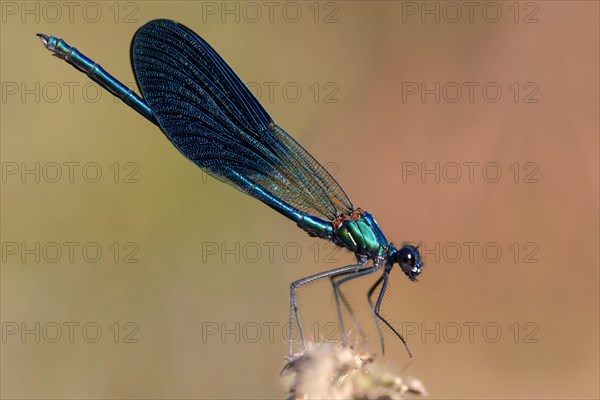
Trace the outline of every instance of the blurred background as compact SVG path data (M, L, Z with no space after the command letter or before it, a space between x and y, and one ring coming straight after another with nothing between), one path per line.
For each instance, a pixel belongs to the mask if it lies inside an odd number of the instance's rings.
M264 205L211 178L181 156L157 128L44 49L34 33L61 36L129 85L134 81L129 54L130 41L139 26L156 17L181 21L208 41L250 87L273 117L335 175L354 203L372 213L390 241L420 243L427 264L417 284L395 270L382 311L404 334L415 357L409 358L401 342L385 331L386 354L382 356L365 297L376 276L346 285L345 291L369 337L361 341L352 328L352 341L364 350L377 353L377 362L396 373L420 378L434 398L599 398L599 354L598 3L585 1L521 2L273 2L129 1L125 2L2 2L1 38L2 265L1 270L1 396L9 398L283 398L286 386L277 375L285 363L290 281L353 262L353 255L312 238ZM309 338L334 341L339 335L333 296L327 281L300 290L303 322Z

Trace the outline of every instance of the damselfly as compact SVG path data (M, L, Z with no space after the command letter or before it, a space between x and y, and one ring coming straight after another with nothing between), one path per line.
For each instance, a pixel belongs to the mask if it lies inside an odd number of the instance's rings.
M405 245L399 249L386 239L372 215L354 206L333 176L287 133L276 124L242 81L217 53L198 35L183 25L169 20L153 20L141 27L134 36L131 51L134 72L142 97L133 92L98 65L61 39L38 34L47 49L81 71L160 128L182 154L212 176L259 200L293 221L311 236L327 240L354 253L357 260L355 264L330 270L295 281L290 286L290 327L295 319L303 345L304 338L296 301L296 291L300 286L327 277L333 286L341 332L345 332L341 304L354 316L350 305L340 290L341 285L351 280L383 270L382 274L368 291L367 297L375 320L383 352L384 342L379 321L383 322L404 344L410 356L410 351L403 337L380 313L391 270L396 263L411 281L415 281L422 267L418 246ZM293 352L292 333L290 329L290 356ZM372 294L380 288L374 304Z

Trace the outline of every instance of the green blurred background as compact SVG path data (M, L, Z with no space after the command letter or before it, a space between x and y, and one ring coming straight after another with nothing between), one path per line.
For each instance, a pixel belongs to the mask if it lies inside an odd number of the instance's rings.
M286 392L278 377L287 351L285 337L290 281L353 261L353 256L313 239L267 207L208 177L183 158L154 126L104 92L68 65L51 57L33 34L40 32L61 37L87 54L124 82L133 82L128 49L135 30L149 19L168 18L182 22L203 36L253 89L275 120L333 172L355 204L375 215L389 240L423 242L427 265L417 285L395 270L383 312L405 333L415 357L410 360L399 341L386 332L386 354L377 360L392 371L420 378L434 398L599 398L598 98L598 2L475 2L471 21L465 3L403 2L244 2L152 1L79 3L3 2L1 34L2 267L1 272L1 396L7 398L282 398ZM302 314L310 336L333 339L334 301L328 283L319 283L301 291ZM345 287L370 336L361 349L380 351L363 295L375 276ZM406 93L424 83L430 89L440 82L439 96ZM495 169L481 170L488 162L499 167L503 176L494 184ZM420 171L440 165L440 178ZM472 183L465 163L475 163ZM465 82L476 82L471 100ZM456 165L462 165L462 176L455 182ZM502 89L502 97L492 102L496 87ZM463 89L455 103L456 87Z

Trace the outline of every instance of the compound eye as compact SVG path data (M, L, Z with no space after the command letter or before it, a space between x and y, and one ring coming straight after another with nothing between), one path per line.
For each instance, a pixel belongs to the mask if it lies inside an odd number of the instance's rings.
M401 248L398 252L397 260L401 268L405 273L413 275L418 275L420 272L420 256L417 249L413 246L408 245Z
M414 256L410 253L405 253L407 254L404 254L401 260L401 263L411 268L415 266L416 262L416 260Z

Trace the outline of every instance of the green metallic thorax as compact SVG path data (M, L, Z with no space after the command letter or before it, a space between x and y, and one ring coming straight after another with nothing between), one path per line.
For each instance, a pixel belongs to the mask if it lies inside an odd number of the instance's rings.
M351 220L345 221L340 228L334 231L334 241L339 241L345 247L357 254L366 256L369 258L384 257L388 244L386 239L372 216L365 212L363 217L355 221Z
M325 221L313 216L297 214L293 214L294 219L296 220L299 227L306 231L309 235L319 237L331 241L337 245L348 249L358 255L373 259L381 257L385 257L388 246L387 240L383 234L374 218L367 212L361 211L361 216L358 220L349 219L345 220L339 225L338 229L334 229L334 224L330 221Z

